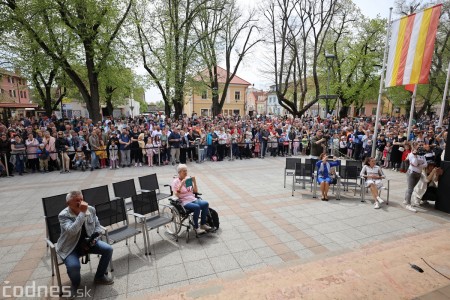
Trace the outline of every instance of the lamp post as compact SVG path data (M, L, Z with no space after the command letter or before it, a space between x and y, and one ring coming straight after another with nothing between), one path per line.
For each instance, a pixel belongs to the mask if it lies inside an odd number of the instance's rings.
M325 52L325 57L327 65L327 80L326 97L325 101L326 103L326 107L325 118L327 118L329 111L329 93L330 73L330 69L331 65L332 64L334 59L336 59L336 57L334 54L326 53ZM329 60L331 60L331 64L329 63Z

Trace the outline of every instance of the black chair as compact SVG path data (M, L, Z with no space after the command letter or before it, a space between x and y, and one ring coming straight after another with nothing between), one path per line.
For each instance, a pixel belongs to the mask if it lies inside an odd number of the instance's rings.
M289 176L293 176L295 177L296 164L301 163L301 158L286 158L284 172L284 189L286 186L286 177Z
M344 186L344 191L349 191L349 186L353 186L355 187L354 191L354 195L356 195L356 192L357 188L361 188L362 186L360 175L360 171L358 171L358 166L354 165L344 165L346 166L341 166L339 176L342 178L341 182Z
M362 161L360 160L347 160L346 162L346 166L355 166L357 167L357 171L360 172L361 172L362 168Z
M156 191L156 195L158 200L161 200L168 197L172 196L172 190L170 185L164 185L165 187L169 187L170 191L170 194L165 193L161 193L156 173L148 175L139 177L139 180L141 191Z
M99 204L111 201L108 186L109 185L106 185L102 186L85 189L81 191L83 195L84 201L85 201L90 205L94 207Z
M306 189L306 183L308 183L312 185L313 176L312 175L312 168L311 164L307 164L297 163L295 165L295 169L293 177L292 192L292 196L294 196L295 186L296 183L302 183L303 190L304 189Z
M147 236L147 249L149 250L149 254L151 254L150 249L150 240L149 231L153 229L157 229L159 233L159 227L167 225L174 221L174 216L173 207L166 205L161 205L170 209L166 209L164 214L161 214L160 212L158 200L156 196L156 192L154 191L145 192L132 196L132 200L134 211L133 215L136 223L142 223L147 229L145 233ZM173 224L172 226L177 226L177 224Z
M136 187L135 186L134 179L130 179L124 181L112 183L115 196L116 197L122 198L128 210L129 210L133 209L131 200L127 203L125 199L131 198L132 196L137 195Z
M126 240L126 244L128 244L128 239L134 236L134 241L136 244L136 236L141 233L143 234L145 252L146 256L148 252L147 246L146 235L144 231L145 227L140 223L141 228L139 231L137 227L139 224L135 223L134 227L130 227L124 201L121 199L115 199L108 202L96 205L97 216L100 223L103 227L116 227L113 229L105 229L106 242L111 245L121 241ZM113 263L111 260L111 271L113 271Z

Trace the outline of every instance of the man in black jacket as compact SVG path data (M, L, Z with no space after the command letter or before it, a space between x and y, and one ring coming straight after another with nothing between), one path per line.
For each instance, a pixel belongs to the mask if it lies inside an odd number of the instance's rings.
M9 139L7 137L6 133L2 133L0 139L0 157L1 161L8 169L9 176L13 176L12 171L14 167L13 165L9 163L11 155L11 143ZM5 159L5 153L6 155L6 162Z
M60 153L61 157L61 161L63 164L63 170L60 172L62 173L64 172L69 173L70 159L67 153L67 151L69 148L69 144L67 140L64 136L64 132L63 131L59 131L57 135L57 138L55 142L55 146L56 150Z

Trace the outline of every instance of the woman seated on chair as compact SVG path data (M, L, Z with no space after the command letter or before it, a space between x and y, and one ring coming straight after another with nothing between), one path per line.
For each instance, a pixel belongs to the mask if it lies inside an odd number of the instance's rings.
M374 207L375 209L379 209L381 204L385 201L379 196L379 191L382 189L383 185L382 179L386 177L385 176L381 168L376 165L376 158L369 157L365 159L365 164L361 171L360 176L365 178L365 187L370 189L373 198L375 202Z
M316 162L317 174L317 182L320 186L320 187L322 194L322 201L328 201L328 192L330 183L332 183L333 179L331 176L331 167L335 167L340 165L340 161L334 161L328 162L328 157L326 153L322 153L319 157L319 161Z
M172 184L172 189L175 195L181 202L185 209L193 211L193 220L195 229L198 235L211 229L206 223L206 218L209 213L209 206L208 202L198 198L196 198L195 193L198 193L197 189L196 178L187 176L188 173L186 164L179 164L177 168L178 176L179 177L175 178ZM201 216L201 222L200 229L198 222L199 216Z

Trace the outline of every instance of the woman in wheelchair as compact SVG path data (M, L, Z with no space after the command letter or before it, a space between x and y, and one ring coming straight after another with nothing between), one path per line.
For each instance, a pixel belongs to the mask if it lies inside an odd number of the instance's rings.
M340 161L334 161L328 162L328 157L326 153L322 153L321 155L320 153L319 159L316 164L317 172L317 182L320 186L320 188L322 195L322 201L328 201L328 196L329 186L331 182L332 184L333 179L331 176L331 167L335 167L340 165Z
M360 176L365 179L365 187L370 189L373 198L375 202L374 207L375 209L379 209L384 200L379 196L379 190L383 189L383 184L382 180L385 176L382 171L380 167L376 165L376 159L371 157L366 157L365 164L361 171Z
M206 219L209 212L209 206L208 202L198 198L196 198L195 193L197 193L197 186L195 177L191 177L187 176L188 173L186 164L179 164L177 168L178 176L179 177L175 178L172 184L172 189L175 195L181 202L184 207L188 210L193 211L193 217L194 227L197 233L200 234L211 229L206 223ZM201 218L201 223L200 228L198 223L199 215Z

